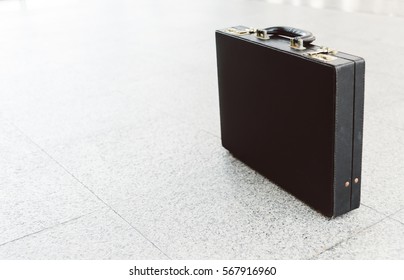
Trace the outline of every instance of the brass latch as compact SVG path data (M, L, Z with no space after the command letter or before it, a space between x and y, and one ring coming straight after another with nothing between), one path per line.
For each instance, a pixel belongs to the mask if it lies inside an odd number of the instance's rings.
M245 29L229 28L225 30L226 31L235 35L241 35L239 36L253 34L259 39L264 40L269 40L270 38L270 37L266 30L262 29L249 28Z
M255 30L250 28L245 29L241 29L233 28L234 27L226 29L226 32L236 35L246 35L250 34L255 33Z
M336 59L338 58L334 56L338 53L336 50L331 49L327 47L320 47L320 48L314 51L310 51L304 54L310 57L324 61L331 61Z

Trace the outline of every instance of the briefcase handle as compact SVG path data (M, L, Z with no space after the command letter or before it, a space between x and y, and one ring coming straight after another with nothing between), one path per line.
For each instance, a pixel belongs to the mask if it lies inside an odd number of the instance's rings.
M291 45L291 47L299 49L304 49L304 46L309 44L313 42L315 39L315 37L311 32L296 28L283 26L277 26L273 27L265 28L266 33L274 35L281 36L291 37L290 41Z

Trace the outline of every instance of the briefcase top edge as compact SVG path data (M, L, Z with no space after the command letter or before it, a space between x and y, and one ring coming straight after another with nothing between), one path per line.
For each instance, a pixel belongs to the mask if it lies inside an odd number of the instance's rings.
M293 55L297 57L302 58L308 61L325 65L337 67L343 65L352 63L352 59L347 58L338 56L338 54L329 54L323 53L329 48L325 48L312 44L307 45L304 49L296 49L291 47L288 43L288 41L279 37L272 37L265 39L261 39L253 34L251 33L242 32L239 34L235 33L228 30L249 30L249 28L244 26L235 26L233 27L225 28L216 30L215 34L220 34L255 44L261 46L269 48ZM348 56L355 57L359 60L363 60L365 59L350 55ZM331 58L330 60L322 59L321 55L322 56L327 58ZM317 55L316 52L318 53L318 57L314 57ZM347 54L342 52L341 52L341 54Z

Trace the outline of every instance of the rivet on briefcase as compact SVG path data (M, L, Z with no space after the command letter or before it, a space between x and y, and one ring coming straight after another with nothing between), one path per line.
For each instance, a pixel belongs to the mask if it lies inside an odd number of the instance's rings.
M274 27L263 29L253 29L241 26L216 31L216 39L222 143L233 155L257 171L313 208L330 217L338 216L359 207L360 203L361 171L365 63L362 58L311 44L316 39L310 32L288 27Z

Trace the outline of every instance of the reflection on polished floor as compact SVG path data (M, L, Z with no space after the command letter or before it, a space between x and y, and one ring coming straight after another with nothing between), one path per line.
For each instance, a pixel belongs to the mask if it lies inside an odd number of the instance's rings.
M197 1L63 0L2 0L0 7L0 259L224 259L404 259L404 82L402 72L404 39L402 35L404 8L402 1L337 1L213 0ZM279 25L294 26L312 31L318 37L315 43L364 57L367 61L362 199L361 208L331 221L317 213L235 159L221 147L217 86L214 30L233 25L263 27Z

